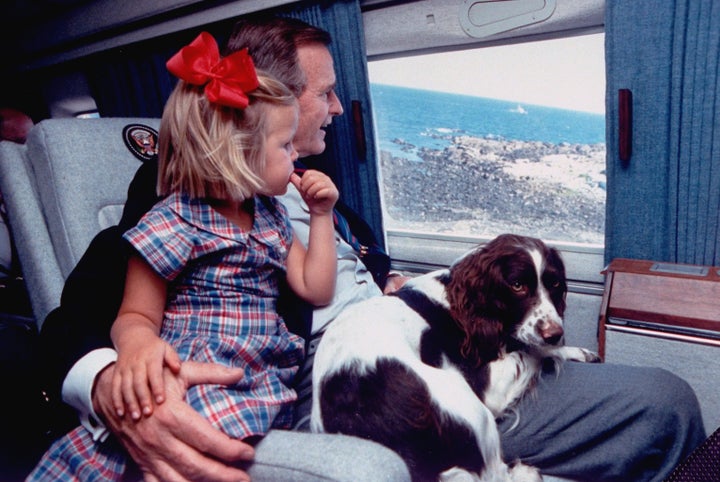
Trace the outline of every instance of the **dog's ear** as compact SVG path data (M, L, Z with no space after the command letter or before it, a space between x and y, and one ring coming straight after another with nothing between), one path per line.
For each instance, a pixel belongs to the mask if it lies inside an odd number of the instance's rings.
M501 320L493 318L492 313L496 313L495 301L492 296L494 279L492 255L485 250L478 249L456 262L450 269L450 280L447 285L446 289L451 315L464 333L464 337L461 347L461 354L475 366L481 366L498 358L500 349L503 326Z

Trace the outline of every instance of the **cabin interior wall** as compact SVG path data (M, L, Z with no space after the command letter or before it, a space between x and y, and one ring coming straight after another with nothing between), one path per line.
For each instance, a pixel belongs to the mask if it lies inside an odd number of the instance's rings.
M367 0L362 2L363 14L368 58L372 60L400 55L427 53L435 51L467 48L474 46L527 41L563 35L581 34L601 29L604 22L605 0L557 0L555 10L547 20L518 27L481 38L469 36L463 29L459 20L464 2L449 2L441 0L429 0L402 2L387 2ZM498 2L498 7L503 8L502 2Z

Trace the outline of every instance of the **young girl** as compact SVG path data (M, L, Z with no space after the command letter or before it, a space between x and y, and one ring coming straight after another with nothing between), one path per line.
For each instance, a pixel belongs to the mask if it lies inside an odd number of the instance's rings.
M211 35L204 33L168 61L168 69L181 79L166 104L160 127L158 192L164 197L124 238L137 250L129 262L123 301L111 333L118 355L113 382L113 401L119 416L151 415L153 404L164 400L162 373L165 366L178 373L181 360L221 363L244 369L244 375L234 386L204 385L190 387L186 396L191 405L231 437L244 439L265 434L272 427L289 427L295 393L289 386L303 356L303 340L289 332L277 312L277 297L283 277L298 295L314 305L328 304L334 293L336 263L332 210L339 193L329 178L318 171L307 171L301 178L293 173L293 161L298 157L292 143L298 120L297 100L281 82L256 71L246 50L220 59L217 46ZM28 480L120 480L124 472L126 455L113 444L95 443L86 429L79 427L52 445ZM293 233L284 206L272 196L284 194L290 181L296 186L311 211L311 230L307 251L300 242L293 243Z

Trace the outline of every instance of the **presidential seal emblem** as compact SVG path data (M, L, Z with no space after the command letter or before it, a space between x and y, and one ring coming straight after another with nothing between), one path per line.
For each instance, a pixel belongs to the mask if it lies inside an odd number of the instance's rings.
M148 126L140 124L129 124L123 128L123 139L126 146L132 153L137 158L143 162L157 158L158 151L157 147L158 133L152 128Z

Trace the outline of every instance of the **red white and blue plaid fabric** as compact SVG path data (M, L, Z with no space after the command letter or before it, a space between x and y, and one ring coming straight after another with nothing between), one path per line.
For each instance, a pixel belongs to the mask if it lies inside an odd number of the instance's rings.
M204 202L177 195L172 195L156 205L125 237L148 263L168 281L168 298L161 336L175 347L182 359L225 364L245 368L245 375L235 386L202 385L189 388L186 400L215 426L235 439L264 434L272 427L288 427L291 421L292 406L297 394L289 387L303 356L303 340L289 332L277 313L277 301L281 277L285 275L285 263L292 238L292 230L284 206L274 198L255 197L254 227L245 233ZM30 480L72 480L82 470L94 476L82 480L120 480L125 467L123 452L93 443L88 434L80 427L53 444L31 476Z

